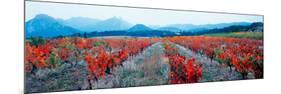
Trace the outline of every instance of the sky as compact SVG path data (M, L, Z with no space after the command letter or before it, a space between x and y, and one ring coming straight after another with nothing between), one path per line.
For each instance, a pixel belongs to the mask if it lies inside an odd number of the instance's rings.
M196 24L194 25L209 24L225 23L236 22L262 22L263 20L263 16L251 15L226 14L220 13L196 12L192 11L183 11L161 10L153 9L131 8L124 7L102 6L90 5L68 4L59 3L41 2L35 2L27 1L26 4L26 9L25 7L26 14L25 16L27 21L33 18L38 14L46 14L55 18L68 19L72 17L85 17L103 20L113 17L118 17L129 22L130 23L135 24L158 25L181 24Z

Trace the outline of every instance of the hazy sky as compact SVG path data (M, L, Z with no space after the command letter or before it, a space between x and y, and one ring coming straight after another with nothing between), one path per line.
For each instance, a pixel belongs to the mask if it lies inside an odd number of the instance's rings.
M97 6L91 5L78 5L57 3L37 2L26 2L26 19L27 21L31 19L38 14L46 14L55 18L59 18L66 19L73 17L85 17L98 19L103 20L113 17L120 17L125 20L133 24L142 23L140 24L155 25L180 24L214 24L218 23L241 22L260 22L263 20L262 16L246 15L229 14L207 13L200 12L182 11L161 10L149 9L132 8L120 7Z

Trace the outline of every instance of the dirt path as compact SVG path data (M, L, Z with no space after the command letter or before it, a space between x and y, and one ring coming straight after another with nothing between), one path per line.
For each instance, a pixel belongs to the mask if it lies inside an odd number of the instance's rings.
M102 79L97 82L95 82L94 88L98 88L117 87L140 86L155 85L167 84L168 80L169 67L168 60L164 55L164 49L161 42L159 42L152 45L147 48L141 53L135 56L132 56L128 58L124 63L123 61L123 66L120 66L116 68L113 74L114 75L109 75L104 79Z
M211 62L211 59L204 55L201 55L197 53L192 52L194 51L189 50L182 46L177 44L173 44L181 51L179 51L181 55L185 55L187 57L195 57L198 62L202 62L203 64L203 77L201 81L199 82L205 82L218 81L235 80L241 79L241 75L238 72L234 71L230 71L230 69L226 67L221 66L217 61L213 60Z

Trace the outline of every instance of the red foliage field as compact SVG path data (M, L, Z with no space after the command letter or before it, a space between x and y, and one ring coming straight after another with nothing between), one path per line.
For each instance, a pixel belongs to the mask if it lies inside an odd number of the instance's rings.
M248 74L253 74L255 78L263 78L263 41L260 40L237 38L209 37L203 36L176 36L178 37L155 38L132 38L122 39L108 38L104 39L94 38L80 38L76 37L70 38L46 39L43 44L35 44L29 41L26 42L25 65L25 73L34 74L36 70L45 69L55 69L59 67L64 63L69 63L73 66L75 66L77 62L85 62L87 66L87 77L89 85L89 89L93 89L91 87L92 81L97 81L104 78L107 75L111 75L116 69L116 67L122 67L124 62L130 57L134 57L140 54L147 48L156 43L161 43L164 49L165 58L168 58L169 67L168 80L168 84L192 83L201 82L200 80L204 77L204 67L204 62L198 60L194 57L190 57L180 54L176 45L182 46L186 49L198 54L208 57L212 61L216 61L223 67L228 67L230 71L235 71L241 74L242 78L240 79L248 79Z

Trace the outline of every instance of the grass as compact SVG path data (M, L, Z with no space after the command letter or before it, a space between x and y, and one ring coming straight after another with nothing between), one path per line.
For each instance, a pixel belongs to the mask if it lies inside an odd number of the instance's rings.
M204 36L208 36L221 37L226 37L241 38L247 38L261 40L263 39L263 32L232 32L230 33L221 33L207 34L202 35Z

